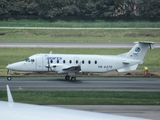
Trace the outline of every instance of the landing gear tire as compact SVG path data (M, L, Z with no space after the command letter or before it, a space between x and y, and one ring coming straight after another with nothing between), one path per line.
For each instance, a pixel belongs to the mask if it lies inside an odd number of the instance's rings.
M70 76L68 75L66 75L65 78L65 80L70 80Z
M72 82L76 81L76 77L71 77L71 81L74 81Z
M12 79L11 75L10 77L9 75L7 78L8 81L11 81Z

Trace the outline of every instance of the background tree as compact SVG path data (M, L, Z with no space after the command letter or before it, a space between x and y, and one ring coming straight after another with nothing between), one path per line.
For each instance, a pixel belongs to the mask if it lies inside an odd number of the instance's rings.
M1 0L0 3L0 16L4 16L8 14L9 10L8 12L8 4L7 0Z
M143 8L142 11L143 9L143 16L151 17L155 17L160 16L160 8L159 10L160 6L160 1L158 0L142 0L142 4Z
M82 18L86 17L90 19L94 18L95 19L104 19L108 17L115 17L124 16L131 17L135 16L152 17L159 17L160 15L160 1L158 0L1 0L0 3L0 17L2 18L6 16L14 17L19 16L23 16L30 17L30 16L46 18L65 17L71 16L75 18Z

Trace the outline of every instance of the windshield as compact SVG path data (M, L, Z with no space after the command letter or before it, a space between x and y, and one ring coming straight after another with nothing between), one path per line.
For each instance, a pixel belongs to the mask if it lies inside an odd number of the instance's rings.
M30 62L30 59L28 58L25 59L26 62Z

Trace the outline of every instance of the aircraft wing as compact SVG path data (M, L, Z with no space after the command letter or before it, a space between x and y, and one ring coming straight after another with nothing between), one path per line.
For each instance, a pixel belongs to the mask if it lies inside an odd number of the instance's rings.
M86 111L69 109L56 107L43 106L39 105L34 105L19 103L13 103L2 102L1 100L0 105L1 106L0 113L0 120L145 120L147 119L133 117L129 117L116 115L111 114L99 113Z
M37 105L26 104L20 103L15 103L13 100L9 87L7 85L8 100L9 102L0 101L0 120L147 120L147 119L132 117L122 116L110 114L100 113L86 111L69 109L64 108L52 107Z
M67 71L81 71L81 69L80 65L75 65L77 66L67 66L62 69L62 70Z
M55 71L53 70L60 71L68 71L73 72L71 71L76 72L77 72L81 71L81 67L78 63L78 65L71 65L57 64L50 64L52 70Z

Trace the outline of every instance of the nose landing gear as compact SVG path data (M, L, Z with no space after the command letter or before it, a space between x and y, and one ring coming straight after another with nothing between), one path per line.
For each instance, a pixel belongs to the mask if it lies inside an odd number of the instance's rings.
M11 75L10 77L9 75L7 78L8 81L11 81L12 79Z
M7 72L7 76L8 74L7 79L9 81L13 80L12 79L11 74L11 70L8 69Z

